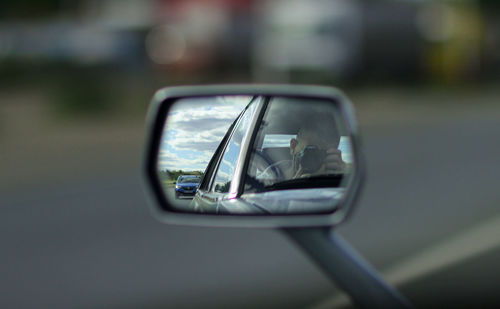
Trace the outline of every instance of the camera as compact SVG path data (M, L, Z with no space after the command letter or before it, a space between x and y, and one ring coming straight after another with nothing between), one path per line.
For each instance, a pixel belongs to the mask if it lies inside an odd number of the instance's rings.
M327 155L326 150L319 149L317 146L312 145L308 145L300 152L295 155L296 159L297 167L300 166L302 167L302 173L312 173L317 171L321 167L324 162L326 155Z

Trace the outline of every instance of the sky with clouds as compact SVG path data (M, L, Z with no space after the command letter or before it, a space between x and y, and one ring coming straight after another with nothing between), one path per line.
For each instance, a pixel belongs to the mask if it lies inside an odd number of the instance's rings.
M178 100L169 112L167 123L165 127L160 148L158 167L161 170L168 170L204 171L216 149L230 126L241 112L248 104L252 98L251 96L216 96L214 97L188 98Z

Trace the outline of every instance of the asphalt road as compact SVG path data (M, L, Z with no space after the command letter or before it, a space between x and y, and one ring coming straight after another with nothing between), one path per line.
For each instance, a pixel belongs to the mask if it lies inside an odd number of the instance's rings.
M181 196L181 197L176 199L175 198L175 192L174 187L170 187L172 188L168 188L166 194L172 199L174 199L179 208L183 209L187 209L189 207L190 203L193 198L189 196Z
M201 228L163 225L153 218L143 192L140 171L140 146L138 142L136 151L125 160L127 168L104 168L117 163L111 157L99 164L99 174L88 173L83 177L67 177L48 182L32 182L27 186L3 187L1 194L0 241L2 248L0 259L0 308L215 308L226 307L249 308L301 308L328 300L335 286L279 231L269 230ZM411 117L402 116L392 121L376 122L367 117L362 124L365 152L368 165L368 178L361 198L351 218L337 230L373 264L390 275L390 268L434 247L438 248L457 235L482 225L490 219L500 215L499 165L500 141L499 108L493 107L472 112L447 109L425 113L425 108ZM497 261L498 250L494 242L481 251L481 256L461 260L453 264L464 272L452 272L454 280L464 280L471 276L476 278L500 271ZM435 276L450 278L450 268L434 267ZM440 287L444 294L456 286L449 285L445 279ZM396 281L407 287L406 279L412 276L403 274ZM500 238L496 235L480 234L486 238ZM426 280L415 282L425 289ZM482 269L474 268L475 263L482 263Z

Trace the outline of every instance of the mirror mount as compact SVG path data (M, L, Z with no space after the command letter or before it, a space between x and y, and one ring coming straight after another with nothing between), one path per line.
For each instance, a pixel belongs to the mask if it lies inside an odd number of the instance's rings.
M147 192L152 201L152 209L159 220L171 224L220 227L232 227L275 228L280 229L312 258L321 267L325 270L329 277L351 296L354 302L361 307L385 307L408 308L412 305L379 275L376 270L334 232L333 227L339 224L346 219L357 199L364 180L365 169L353 107L345 95L333 87L297 85L224 85L222 86L190 86L166 88L158 91L154 96L147 119L148 130L144 156L144 173ZM326 161L321 171L304 177L294 177L292 182L281 181L281 185L288 186L279 188L280 182L272 183L277 188L256 194L252 192L238 196L232 196L229 188L237 186L230 179L218 182L213 171L219 168L219 164L224 161L223 155L239 129L237 122L246 115L242 112L233 123L217 148L205 171L201 173L204 177L197 189L191 182L188 190L191 195L196 190L195 199L218 201L216 211L207 213L199 210L195 204L192 211L181 211L172 206L174 200L166 198L166 190L172 190L169 179L162 183L159 174L159 151L166 133L165 126L172 106L177 102L187 99L193 101L198 99L219 96L246 96L271 98L276 97L291 101L298 98L311 109L310 101L327 101L329 105L334 107L337 117L330 117L333 121L324 121L319 123L329 123L337 121L342 124L351 148L351 158L354 168L347 173L342 169L343 176L348 175L349 181L346 186L333 193L319 185L322 176L332 179L336 172L326 172ZM241 154L248 152L249 156L243 155L237 158L243 172L238 176L247 175L250 156L255 148L250 148L260 130L259 124L264 123L265 113L252 113L260 115L246 131L246 136L250 136L246 144L244 139L237 140L233 145L244 145ZM314 202L328 203L328 211L312 211L287 215L283 213L275 214L260 206L269 204L276 208L293 205L311 208L315 206ZM264 210L257 216L252 212L221 214L218 209L232 208L236 210L253 205L252 210ZM286 105L278 114L290 124L290 105ZM285 126L287 139L294 135L297 137L308 126L301 126L300 130L288 131L289 127ZM300 182L308 177L311 182L315 182L313 189L300 187ZM268 167L255 164L255 171L259 170L261 175L265 175ZM271 128L270 132L276 135L284 134L268 120ZM269 180L264 176L259 180L255 176L258 181L263 182ZM330 189L336 190L339 186L330 184ZM209 180L213 189L205 188ZM265 138L259 140L263 149ZM282 146L283 139L274 142ZM297 166L296 161L287 160ZM178 179L177 184L181 187L182 183ZM334 132L327 128L324 132ZM265 161L267 153L261 157ZM254 115L245 122L248 124ZM294 196L287 200L286 195ZM333 152L339 154L338 148ZM290 149L285 149L292 155Z
M355 304L361 308L412 308L411 303L400 293L383 279L381 275L353 248L339 235L331 227L317 227L313 228L283 228L282 231L316 262L337 285L347 293Z

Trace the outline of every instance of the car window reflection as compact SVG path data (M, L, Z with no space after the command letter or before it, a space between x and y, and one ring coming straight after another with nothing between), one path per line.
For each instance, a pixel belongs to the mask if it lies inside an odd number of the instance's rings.
M344 135L346 130L341 121L335 105L328 101L291 98L275 97L270 101L259 129L253 149L245 184L245 192L255 192L279 189L293 189L308 186L321 186L338 187L351 167L352 161L350 142L349 137ZM304 180L316 177L316 181Z
M214 180L213 191L220 193L225 193L229 192L231 181L233 177L241 148L242 141L252 121L258 104L252 103L244 113L238 123L232 136L224 153Z

